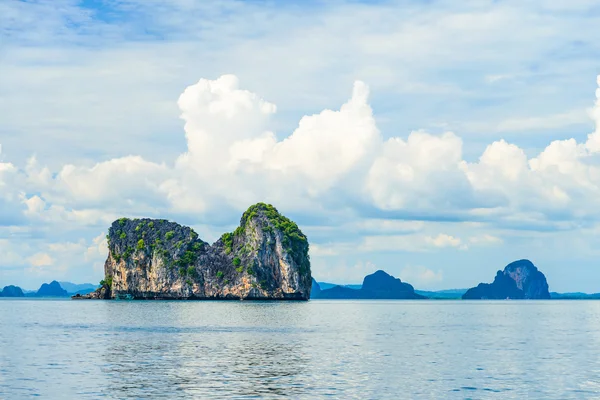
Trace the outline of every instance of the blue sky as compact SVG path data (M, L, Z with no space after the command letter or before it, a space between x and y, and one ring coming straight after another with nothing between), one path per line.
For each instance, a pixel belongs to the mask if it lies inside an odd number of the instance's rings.
M269 201L298 222L310 239L314 275L322 281L360 282L364 275L381 268L423 289L467 287L492 279L496 270L518 258L530 258L547 276L552 290L600 292L598 201L600 190L597 77L600 73L600 6L594 1L341 1L330 2L222 1L58 1L10 1L0 3L0 249L0 285L15 283L30 289L49 279L95 282L101 278L106 249L104 236L111 220L120 216L169 218L194 227L207 242L234 228L243 210L256 201Z

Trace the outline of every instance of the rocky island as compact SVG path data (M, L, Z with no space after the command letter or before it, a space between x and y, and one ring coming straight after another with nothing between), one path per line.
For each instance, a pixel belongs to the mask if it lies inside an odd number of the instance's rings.
M551 299L549 288L544 274L536 268L532 262L528 260L518 260L507 265L503 271L498 271L493 283L490 284L482 283L475 287L468 290L462 297L462 299Z
M232 233L225 233L212 245L202 241L192 229L166 220L121 218L113 223L107 236L109 252L105 265L105 278L101 283L101 287L91 294L73 297L81 299L111 299L118 298L141 299L200 299L309 300L312 282L307 238L294 222L280 214L272 205L259 203L250 207L242 216L239 227Z
M427 298L416 293L413 286L394 277L381 270L379 270L374 273L365 277L362 285L360 289L353 289L348 287L340 286L339 285L329 289L322 290L317 282L313 280L313 293L312 298L319 299L424 299Z
M11 285L7 286L5 286L0 293L0 297L24 297L24 294L21 288L17 286Z
M40 297L67 297L68 295L67 291L62 288L59 282L53 280L50 284L46 283L42 284L38 291L36 292L35 296Z

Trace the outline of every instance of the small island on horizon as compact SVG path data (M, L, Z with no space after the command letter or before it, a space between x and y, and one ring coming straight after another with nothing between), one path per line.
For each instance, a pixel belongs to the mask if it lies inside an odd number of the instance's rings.
M550 292L546 277L531 261L524 259L515 261L498 271L493 283L481 283L473 288L432 291L415 290L412 285L381 270L365 277L362 284L340 285L316 281L311 274L308 239L293 221L282 215L271 204L257 203L244 212L239 225L233 232L224 234L212 245L202 241L192 229L163 219L117 219L110 227L107 237L109 252L105 265L105 278L97 285L54 281L42 284L37 291L25 291L14 285L5 286L0 292L0 297L71 297L75 299L105 299L288 300L329 299L459 299L468 300L487 299L510 300L531 299L600 299L600 294Z
M508 283L509 293L498 295L498 290L502 291L502 287L494 287L498 283L487 284L483 283L471 289L447 289L432 291L412 289L412 285L406 283L382 270L378 270L374 273L366 276L362 284L338 284L318 281L312 277L311 295L310 299L327 300L337 299L341 300L402 299L457 300L504 300L508 299L512 300L529 299L524 294L514 290L513 286L518 285L515 279L512 283ZM88 283L82 284L60 281L53 281L43 285L36 291L26 291L17 286L11 285L6 286L0 292L0 297L17 298L53 298L70 297L76 299L82 299L103 286ZM549 297L545 296L539 299L568 300L593 300L600 299L600 293L566 292L568 293L549 292ZM508 271L518 264L533 265L529 260L519 260L507 265L504 270ZM482 295L481 287L491 290L492 295ZM376 286L371 285L370 280L377 281ZM499 270L497 275L504 275L504 271ZM475 298L469 298L477 293L481 294ZM362 290L366 281L368 283L366 289ZM398 292L393 289L401 288ZM513 298L509 295L513 291ZM399 280L402 285L397 285ZM503 277L501 280L506 282Z

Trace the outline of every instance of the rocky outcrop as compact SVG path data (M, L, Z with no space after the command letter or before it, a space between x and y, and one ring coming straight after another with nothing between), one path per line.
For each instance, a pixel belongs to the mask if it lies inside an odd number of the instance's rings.
M489 284L482 283L475 287L468 290L462 297L464 299L551 299L548 286L545 275L540 271L528 260L518 260L506 266L503 271L498 271L493 283Z
M361 289L353 289L342 286L336 286L330 289L321 290L311 298L332 299L424 299L425 297L415 293L413 286L407 283L402 282L399 278L394 277L381 270L365 277Z
M99 288L93 292L86 294L77 293L70 298L74 299L90 299L107 300L111 299L111 290L109 284L103 280Z
M0 293L0 297L24 297L24 294L21 288L17 286L11 285L7 286L6 285Z
M92 294L79 298L185 299L274 299L307 300L310 296L312 282L307 239L295 223L283 216L271 205L260 203L249 208L241 218L240 225L234 232L225 234L212 245L202 241L192 229L169 221L145 219L137 220L123 218L114 222L109 230L108 238L109 254L105 264L105 280L101 283L102 287Z
M68 297L67 291L62 288L58 281L52 281L50 284L46 283L42 284L40 288L37 292L35 296L38 297Z

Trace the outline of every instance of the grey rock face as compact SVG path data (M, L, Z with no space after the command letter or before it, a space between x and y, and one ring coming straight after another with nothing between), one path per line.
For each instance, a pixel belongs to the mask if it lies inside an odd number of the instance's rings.
M281 215L273 206L260 203L251 207L244 213L239 226L233 233L226 233L212 245L202 241L192 229L169 221L144 219L140 220L122 219L115 221L110 228L108 237L109 254L105 264L105 279L103 287L93 294L81 298L105 298L164 299L278 299L308 300L312 283L307 239L294 222Z

